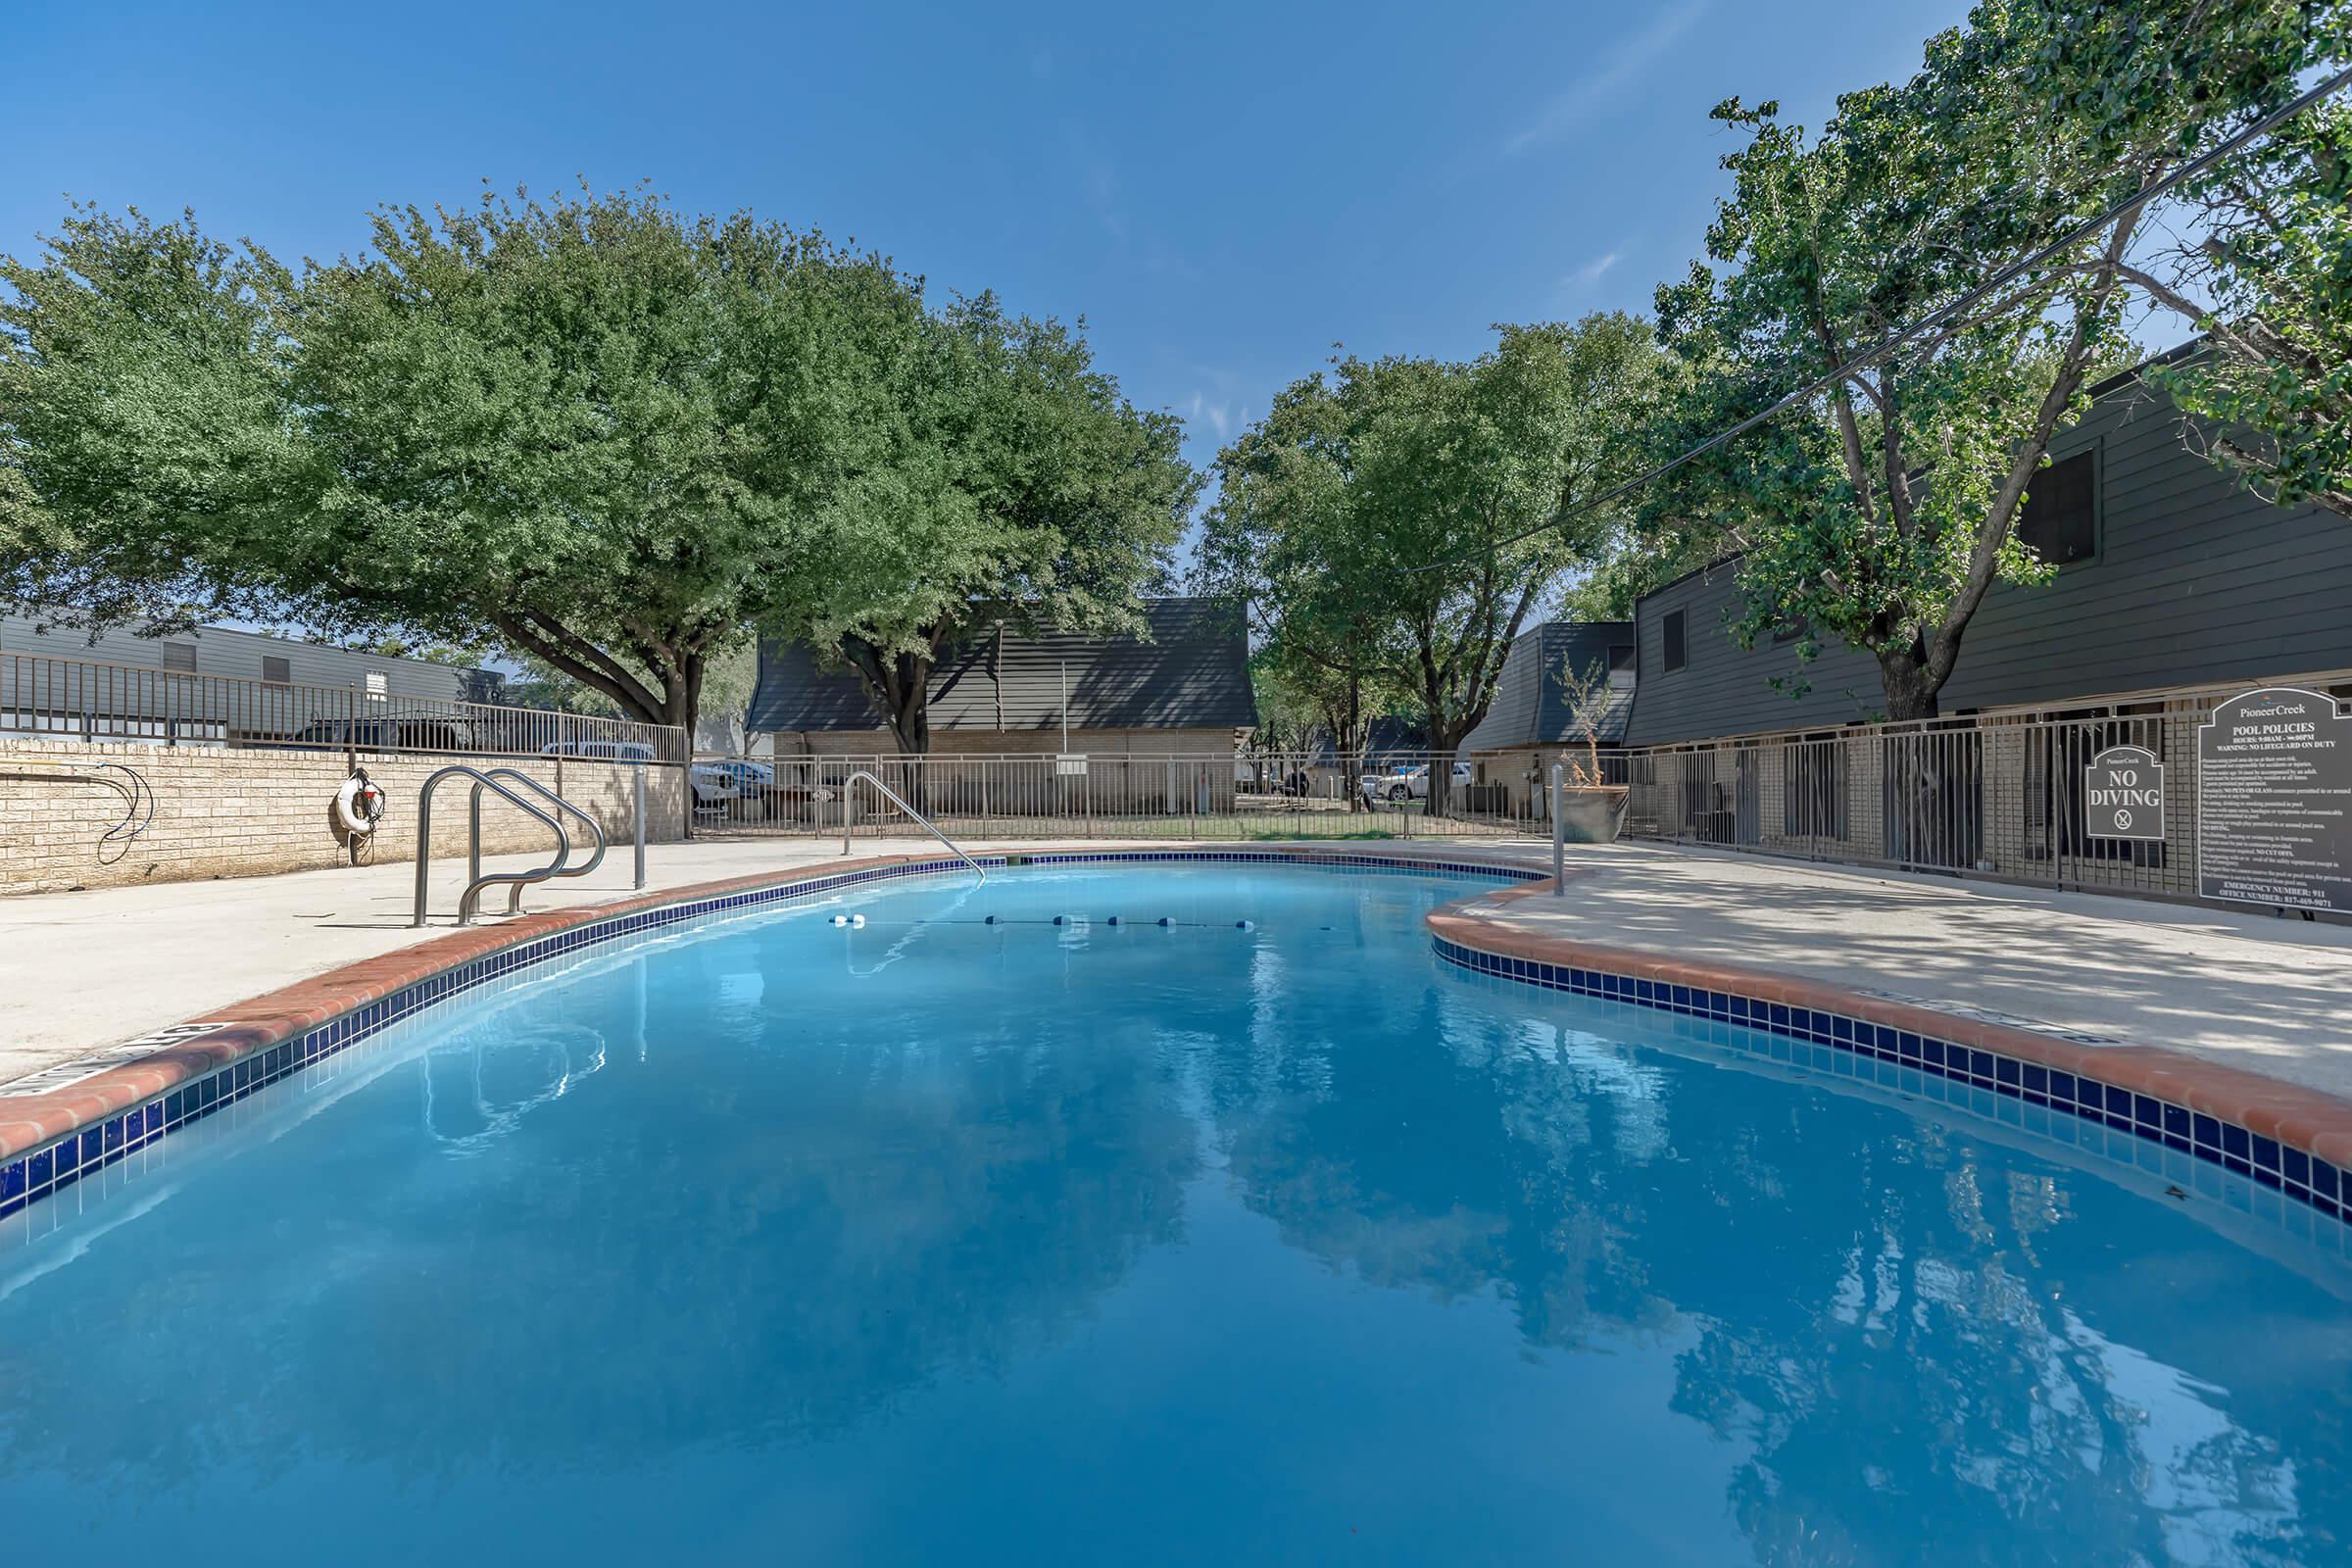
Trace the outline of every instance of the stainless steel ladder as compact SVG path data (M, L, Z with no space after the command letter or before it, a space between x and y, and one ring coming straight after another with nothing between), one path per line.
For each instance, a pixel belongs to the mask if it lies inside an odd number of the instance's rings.
M534 778L513 767L498 767L487 770L485 781L474 784L469 803L469 881L480 880L480 855L481 796L486 782L499 779L511 780L583 823L594 842L594 852L585 862L575 866L561 862L568 858L568 844L556 868L549 875L549 879L588 875L600 866L607 850L607 841L600 824L590 814ZM511 882L508 914L519 912L524 882Z
M937 839L976 873L982 886L986 882L985 868L887 784L868 769L858 769L850 773L843 786L843 813L844 855L851 853L851 829L853 820L855 789L859 780L870 783L879 793Z
M469 881L459 903L458 925L469 924L477 908L480 896L489 886L500 884L526 884L545 880L554 875L568 857L571 839L560 820L479 769L466 764L449 764L430 775L421 788L418 806L415 899L412 927L422 927L426 922L431 838L431 805L436 788L446 779L462 775L475 780L468 858ZM516 873L480 873L479 797L485 787L551 829L558 842L558 854L546 866Z

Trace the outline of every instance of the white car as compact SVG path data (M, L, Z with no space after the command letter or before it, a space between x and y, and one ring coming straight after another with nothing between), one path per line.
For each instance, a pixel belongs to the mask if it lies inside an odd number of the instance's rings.
M697 809L717 810L742 798L744 793L744 781L735 764L720 762L696 762L689 767L690 785Z
M1424 765L1385 775L1365 775L1359 787L1366 802L1384 801L1400 804L1414 800L1427 801L1429 790L1429 769ZM1451 779L1455 792L1474 781L1475 773L1471 763L1456 760L1451 765Z

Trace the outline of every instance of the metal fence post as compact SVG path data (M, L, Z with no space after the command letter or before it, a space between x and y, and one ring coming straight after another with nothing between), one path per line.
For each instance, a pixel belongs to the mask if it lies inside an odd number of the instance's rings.
M1563 805L1564 766L1554 761L1549 771L1554 897L1564 897L1564 858L1565 826Z
M634 889L641 890L646 886L646 775L649 764L640 763L633 770Z

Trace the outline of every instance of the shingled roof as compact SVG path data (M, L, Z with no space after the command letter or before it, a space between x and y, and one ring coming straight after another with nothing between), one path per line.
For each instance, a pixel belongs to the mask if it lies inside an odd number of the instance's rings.
M1582 672L1596 662L1610 672L1610 693L1596 738L1604 744L1623 741L1634 697L1634 670L1613 668L1612 649L1631 650L1637 642L1631 622L1589 622L1558 621L1523 632L1509 648L1487 717L1461 742L1462 753L1496 751L1518 746L1558 744L1572 739L1563 676L1571 665Z
M1151 640L1059 633L987 635L946 653L932 674L928 717L933 730L1004 731L1058 728L1062 721L1062 671L1067 670L1069 725L1072 729L1245 728L1256 724L1243 623L1231 607L1206 599L1165 598L1145 603ZM820 663L807 644L768 642L760 647L759 677L745 728L754 732L863 731L887 726L853 671Z

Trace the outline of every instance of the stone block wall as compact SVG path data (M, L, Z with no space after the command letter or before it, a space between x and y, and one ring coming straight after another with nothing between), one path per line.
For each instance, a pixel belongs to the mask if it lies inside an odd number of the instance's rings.
M0 739L0 895L271 873L346 864L348 859L330 829L330 805L347 772L342 753ZM630 839L633 767L602 760L536 759L494 760L519 769L593 813L615 847ZM387 811L367 857L373 863L414 857L417 796L424 780L452 758L362 754L360 763L388 796ZM123 816L124 797L106 781L122 777L80 764L116 762L141 773L155 795L155 820L136 841L102 844L102 836ZM655 766L646 772L648 841L670 842L683 834L685 782L682 768ZM545 828L493 795L484 795L484 852L521 853L552 845ZM453 778L435 798L432 853L437 858L466 853L467 782Z

